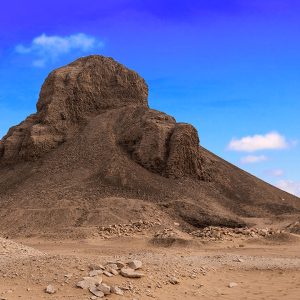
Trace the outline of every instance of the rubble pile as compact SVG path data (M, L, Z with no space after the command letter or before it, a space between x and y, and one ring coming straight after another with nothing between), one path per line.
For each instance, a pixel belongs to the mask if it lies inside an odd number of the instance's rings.
M269 236L274 234L278 234L284 232L283 230L276 230L269 228L265 228L261 229L257 228L250 228L246 227L240 228L234 228L218 227L211 226L199 229L190 233L193 236L201 239L207 241L217 241L232 240L235 238L242 238L240 237L249 238L256 238Z
M107 278L120 275L126 278L140 278L144 276L144 274L138 270L142 268L142 262L138 260L131 260L126 263L119 261L108 262L105 266L101 265L89 265L90 271L88 276L82 278L76 285L78 287L89 291L93 295L91 299L95 299L110 295L110 294L123 295L124 291L128 290L128 287L115 285L110 285L103 281L103 275Z
M142 231L148 230L156 226L160 226L162 224L159 222L155 222L139 220L140 221L134 221L128 224L115 224L107 226L98 227L98 235L103 238L106 239L114 237L126 236L130 236L134 234L144 232Z

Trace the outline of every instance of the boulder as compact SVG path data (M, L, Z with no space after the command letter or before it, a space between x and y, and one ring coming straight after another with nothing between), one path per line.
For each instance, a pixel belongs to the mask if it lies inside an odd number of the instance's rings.
M76 284L76 286L83 289L87 289L92 288L102 283L102 277L98 276L94 276L96 277L83 277L83 279Z
M142 262L138 260L133 260L129 262L128 263L128 267L134 270L139 269L142 267Z
M120 273L123 277L130 278L140 278L144 276L144 274L136 271L130 268L122 268L120 272Z

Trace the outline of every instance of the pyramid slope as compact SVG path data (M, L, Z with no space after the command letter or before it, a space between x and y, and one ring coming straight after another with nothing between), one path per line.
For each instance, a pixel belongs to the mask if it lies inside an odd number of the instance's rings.
M282 191L260 180L232 165L199 146L197 131L190 124L176 123L175 119L163 113L149 109L146 99L148 90L146 84L137 74L112 60L96 56L85 58L51 73L43 86L38 104L38 111L24 122L10 130L0 143L0 228L3 233L18 234L43 234L49 232L75 232L108 224L125 223L137 219L145 219L150 220L156 217L179 221L186 230L209 225L240 226L253 223L256 218L282 218L299 214L300 202L298 198ZM91 70L96 68L98 73L94 74ZM75 64L76 73L73 77Z

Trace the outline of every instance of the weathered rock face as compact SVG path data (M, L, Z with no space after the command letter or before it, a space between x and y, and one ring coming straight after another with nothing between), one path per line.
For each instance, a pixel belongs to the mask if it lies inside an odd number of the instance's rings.
M37 105L37 113L30 116L18 126L12 127L0 143L0 157L7 162L15 162L19 160L29 160L41 156L45 153L55 148L67 138L79 126L87 121L89 117L99 114L101 111L126 106L139 106L148 107L147 99L148 95L148 88L144 80L135 72L128 69L111 58L96 55L82 58L66 66L53 71L49 74L42 87Z
M137 73L126 68L112 59L100 56L89 56L78 60L64 67L58 69L50 73L42 87L37 105L37 113L30 116L18 126L11 128L0 144L0 156L2 160L10 163L20 160L29 160L37 158L57 147L75 133L92 118L108 110L115 109L121 109L115 127L116 144L121 145L126 152L130 155L132 159L148 170L166 177L182 177L187 176L202 180L206 176L203 172L197 132L190 124L177 124L174 118L163 113L149 109L147 100L148 90L146 83Z
M42 87L39 99L37 104L37 108L40 117L43 123L51 125L59 131L64 131L71 125L85 120L91 116L96 114L104 110L133 105L148 107L148 88L144 80L135 72L114 61L113 59L101 56L89 56L78 60L66 66L51 72Z
M119 139L119 144L130 154L131 158L150 171L166 177L171 177L175 178L188 176L197 179L209 179L203 170L202 158L199 149L199 138L196 130L191 124L176 123L175 119L161 112L148 109L138 108L126 112L120 115L120 118L117 123L118 124L117 131Z

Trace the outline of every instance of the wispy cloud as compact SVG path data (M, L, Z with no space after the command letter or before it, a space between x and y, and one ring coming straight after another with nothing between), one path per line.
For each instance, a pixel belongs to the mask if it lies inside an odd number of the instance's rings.
M269 150L284 149L289 147L290 145L284 136L276 132L271 132L264 135L259 135L259 134L251 136L242 137L241 139L232 139L228 146L229 150L245 152L253 152L261 150Z
M266 170L265 173L270 176L275 177L280 177L284 175L284 171L281 169L272 169L270 170Z
M259 156L253 155L247 155L249 156L242 157L240 160L241 163L244 164L249 164L262 162L268 160L268 157L264 155L257 155Z
M300 182L289 180L281 180L275 185L279 188L297 196L300 196Z
M26 46L22 44L20 44L15 47L15 51L20 54L25 55L33 55L33 62L32 62L35 67L41 67L45 66L48 62L52 62L57 60L60 56L64 55L69 54L74 51L85 53L102 48L105 44L103 42L92 36L87 35L83 33L72 34L74 35L64 36L60 36L56 35L50 36L43 34L33 39L30 45Z

